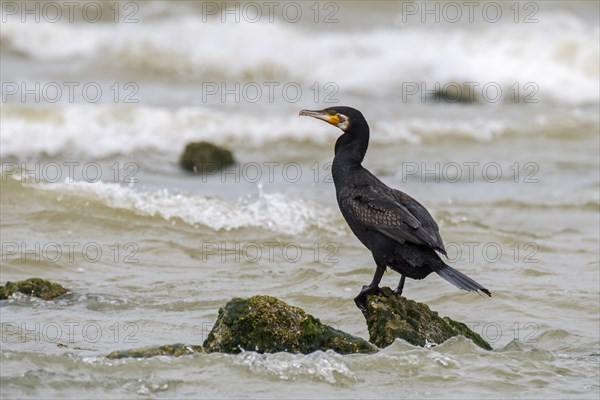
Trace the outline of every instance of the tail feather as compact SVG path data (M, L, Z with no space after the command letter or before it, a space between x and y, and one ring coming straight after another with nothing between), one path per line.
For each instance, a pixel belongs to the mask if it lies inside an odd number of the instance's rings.
M474 291L478 292L480 291L486 294L491 297L491 292L486 288L472 279L453 268L444 263L440 266L436 266L434 270L437 274L455 286L461 289L468 291Z

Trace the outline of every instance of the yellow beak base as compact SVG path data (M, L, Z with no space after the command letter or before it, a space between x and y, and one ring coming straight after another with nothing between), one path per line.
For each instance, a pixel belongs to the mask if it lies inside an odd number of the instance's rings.
M310 116L327 122L332 125L337 126L341 120L337 114L332 115L324 110L317 111L307 110L301 110L299 114L301 116Z

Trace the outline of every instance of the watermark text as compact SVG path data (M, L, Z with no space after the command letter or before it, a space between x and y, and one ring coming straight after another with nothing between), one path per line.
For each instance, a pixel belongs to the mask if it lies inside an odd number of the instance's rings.
M19 260L22 262L33 262L38 263L42 262L55 263L77 263L81 262L92 263L98 263L102 261L118 263L138 263L137 255L139 251L139 245L135 242L129 242L123 243L115 242L108 245L102 245L97 242L78 242L74 241L54 242L48 242L44 243L38 242L31 243L11 241L3 241L1 244L1 252L0 257L3 263L12 260Z
M538 2L512 2L508 7L502 6L500 2L458 1L408 1L402 3L402 23L447 23L451 24L462 23L476 23L480 22L491 23L498 23L502 21L528 24L540 22L536 17L539 11L539 6Z
M297 103L305 97L316 103L335 104L339 102L337 95L339 88L338 84L334 82L329 82L323 83L315 82L308 86L304 86L297 82L235 82L231 83L221 82L203 82L201 91L202 95L202 103L214 102L227 103L255 103L264 102L273 103L279 100L289 103Z
M36 162L32 163L2 162L2 183L6 183L9 178L30 182L39 183L51 183L64 182L73 183L80 179L88 183L95 183L101 181L108 182L132 184L140 182L136 176L139 170L139 165L134 162L116 162L104 167L100 163L94 162L64 161L62 162Z
M101 83L92 81L82 82L72 81L54 82L31 82L3 81L1 84L1 97L3 103L11 102L32 103L56 103L60 102L77 103L87 103L112 102L116 103L133 104L140 103L137 95L139 91L139 85L134 82L127 82L123 83L119 82Z
M103 22L126 23L139 23L138 14L140 8L138 2L128 1L73 1L2 1L0 10L2 23L6 23L15 20L24 23L72 23L77 22L96 23Z
M288 263L308 262L332 264L340 262L336 257L339 251L339 244L334 242L330 242L323 244L318 243L304 244L293 242L282 243L274 242L205 242L201 243L202 261L203 263L215 261L225 262L246 263L255 263L264 262L273 263L282 261Z
M340 6L337 2L323 2L287 1L283 2L279 1L222 2L203 1L201 5L202 23L219 21L222 23L254 23L265 22L272 23L279 21L290 23L308 22L330 24L338 23Z
M2 343L18 340L23 343L28 342L78 343L82 342L91 343L107 342L122 343L139 343L137 336L140 327L135 323L131 322L115 322L109 325L97 322L78 322L74 321L52 322L36 322L28 321L26 322L2 322L1 326L2 338Z

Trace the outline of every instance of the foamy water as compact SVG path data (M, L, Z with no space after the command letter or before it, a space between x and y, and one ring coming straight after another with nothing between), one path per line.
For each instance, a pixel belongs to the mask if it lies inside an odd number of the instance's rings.
M32 109L27 106L8 105L4 107L1 125L3 133L0 143L0 155L9 159L35 160L41 156L74 156L94 159L140 152L166 154L176 157L189 141L209 140L218 144L258 149L280 141L304 141L323 146L335 138L335 132L324 134L297 116L296 112L287 112L265 119L263 114L241 113L236 115L203 107L186 107L173 111L165 108L136 106L124 109L108 105L98 106L68 104L60 108ZM508 135L537 136L557 135L562 136L578 135L588 127L599 123L593 109L561 109L557 107L557 111L549 114L535 107L534 114L515 111L509 118L505 109L495 110L482 117L480 109L468 110L470 119L458 119L447 112L420 117L412 115L402 118L386 116L377 119L371 124L373 133L371 141L375 144L439 142L453 138L474 141L495 141ZM420 108L410 108L402 112L421 111Z
M140 193L131 188L112 183L71 182L67 181L63 183L34 185L36 190L48 191L60 195L60 201L67 201L69 196L76 201L94 202L116 210L128 210L142 216L159 216L167 221L177 219L193 226L197 224L204 225L217 231L244 228L264 228L280 234L302 234L310 227L327 230L334 220L334 210L321 208L315 203L293 198L282 193L259 194L257 198L242 199L232 204L218 198L209 198L192 194L175 194L165 190L148 193Z
M164 79L184 77L187 82L238 81L251 81L336 82L344 91L356 91L375 97L395 95L406 82L425 82L432 90L436 82L442 85L452 82L498 83L506 92L516 82L522 85L532 81L539 89L541 99L578 104L594 102L597 98L599 54L595 39L599 36L598 25L587 25L581 17L567 12L548 11L534 24L498 23L483 27L475 34L464 26L458 26L450 31L421 25L398 24L390 27L370 27L360 32L309 32L293 24L277 23L253 23L246 21L223 23L195 15L151 19L135 24L123 24L115 27L109 24L24 24L12 17L3 26L2 39L10 50L40 61L67 61L75 59L88 65L96 62L133 73L149 73Z

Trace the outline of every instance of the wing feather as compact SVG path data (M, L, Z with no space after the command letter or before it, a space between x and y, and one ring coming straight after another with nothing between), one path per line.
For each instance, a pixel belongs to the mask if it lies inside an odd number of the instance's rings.
M340 197L341 204L355 221L359 221L368 229L379 232L401 243L408 242L431 247L445 255L446 253L443 242L439 234L438 226L429 213L421 204L404 193L384 186L365 185L367 186L346 188Z

